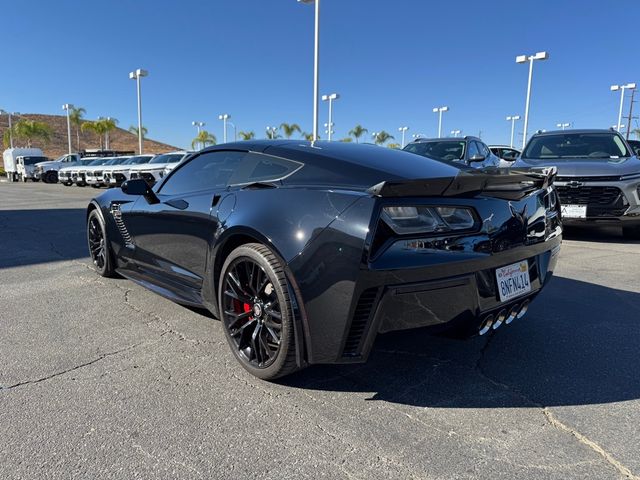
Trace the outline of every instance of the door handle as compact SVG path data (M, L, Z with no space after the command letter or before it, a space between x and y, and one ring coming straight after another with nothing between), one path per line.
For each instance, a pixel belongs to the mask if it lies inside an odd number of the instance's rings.
M189 207L189 203L184 200L180 199L172 199L165 202L164 203L168 205L177 209L184 210L188 208Z

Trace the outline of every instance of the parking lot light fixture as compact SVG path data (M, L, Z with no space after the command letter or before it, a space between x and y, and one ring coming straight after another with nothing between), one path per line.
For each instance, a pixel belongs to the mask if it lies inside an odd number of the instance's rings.
M221 114L218 116L219 120L223 120L223 143L227 143L227 120L232 117L231 116L225 113L226 114Z
M612 85L610 88L611 91L616 91L620 90L621 92L619 111L618 119L617 124L617 129L619 132L621 128L622 115L624 100L624 93L626 89L632 90L636 88L636 83L629 83L624 85Z
M427 137L426 135L421 133L416 133L418 134L412 134L412 138L417 139L421 138L425 138Z
M401 133L402 134L401 139L401 148L404 148L405 146L405 135L406 131L410 128L407 126L402 126L404 127L399 127L398 129Z
M521 55L516 57L516 63L524 63L529 62L529 70L527 91L524 120L522 150L525 147L527 139L528 120L530 103L532 80L533 64L535 60L547 60L550 55L546 52L537 52L536 54L528 56L526 55Z
M510 143L510 147L513 148L514 141L515 121L520 120L521 117L518 115L511 115L513 116L508 116L507 115L506 120L511 122L511 132Z
M313 128L312 137L313 141L318 140L318 125L319 91L319 29L320 7L320 0L297 0L298 3L309 4L315 3L314 38L314 70L313 93Z
M139 154L143 154L143 136L142 117L141 94L141 78L149 75L147 70L142 69L138 69L134 71L129 73L129 79L136 80L137 90L137 99L138 121L138 132L139 150Z
M442 126L442 112L446 112L450 109L449 108L448 106L443 106L441 107L434 107L433 110L434 113L438 113L439 117L438 126L438 138L441 138Z
M62 109L66 111L67 122L68 144L68 153L71 154L72 152L71 136L70 115L70 110L74 108L72 104L62 104Z
M267 125L266 130L269 136L269 138L273 140L275 138L275 134L277 130L277 127L268 126Z
M200 134L201 128L205 126L206 124L205 122L197 121L192 121L192 126L195 126L197 129L197 133Z
M461 130L457 129L455 130L451 130L451 136L452 134L454 138L458 136L461 132Z
M556 126L557 128L561 128L563 131L567 128L571 126L571 123L557 123Z
M322 96L322 101L328 101L329 105L329 113L327 135L328 133L328 141L331 141L332 137L334 123L333 122L333 101L339 99L340 95L336 93L331 94Z

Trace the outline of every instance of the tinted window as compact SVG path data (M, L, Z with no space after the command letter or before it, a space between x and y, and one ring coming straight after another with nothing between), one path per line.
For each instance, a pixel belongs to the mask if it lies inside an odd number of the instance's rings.
M209 189L222 188L226 187L229 181L236 170L241 160L245 157L246 153L242 152L224 151L204 153L195 157L186 163L179 165L161 187L160 193L167 195L177 195Z
M123 162L123 165L127 165L142 164L147 163L154 157L150 156L134 156Z
M606 159L631 156L620 136L614 133L565 133L561 134L534 136L527 145L522 158L559 159L583 158Z
M477 142L481 154L488 158L491 154L491 152L487 146L483 143L481 142Z
M464 158L465 148L465 141L431 141L429 142L418 142L407 145L404 150L412 153L439 160L450 161L459 160Z
M291 174L302 167L304 165L298 162L268 155L252 153L247 153L237 171L228 183L233 185L257 182L267 182L281 179Z
M477 142L473 141L470 141L469 144L468 158L470 158L474 156L475 155L479 155L480 153Z
M184 154L180 153L178 154L164 154L158 155L152 159L149 163L154 164L163 163L161 164L170 163L175 163L179 161L183 158Z

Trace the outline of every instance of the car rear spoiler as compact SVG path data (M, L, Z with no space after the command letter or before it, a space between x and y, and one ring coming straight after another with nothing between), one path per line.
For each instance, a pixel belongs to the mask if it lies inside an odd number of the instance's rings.
M534 191L547 188L552 184L557 172L557 167L548 167L546 168L526 168L518 169L496 168L462 171L454 177L444 177L429 179L401 180L385 181L371 187L366 191L373 196L386 197L427 196L462 197L472 197L479 194L512 200L521 198Z

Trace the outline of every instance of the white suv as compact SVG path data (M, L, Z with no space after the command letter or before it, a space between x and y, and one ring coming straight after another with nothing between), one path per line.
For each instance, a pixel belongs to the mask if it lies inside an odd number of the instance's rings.
M165 175L165 169L176 165L184 158L192 152L182 151L177 151L158 155L152 159L149 163L140 165L133 166L130 170L130 179L143 178L150 186L161 180Z

